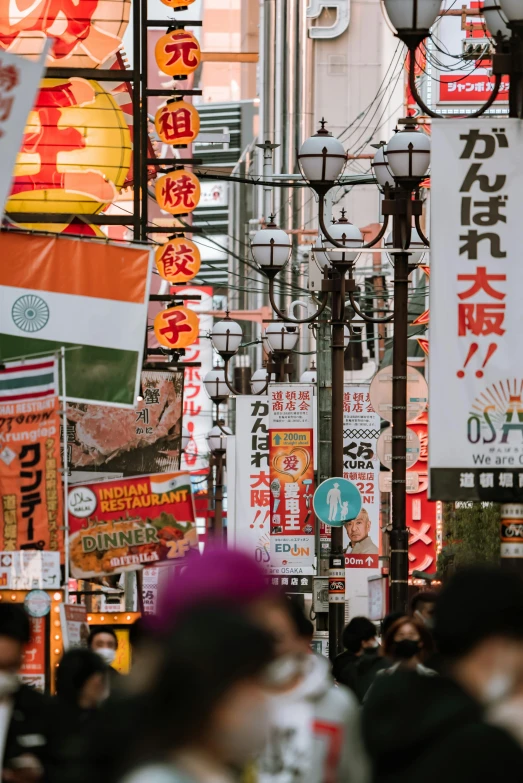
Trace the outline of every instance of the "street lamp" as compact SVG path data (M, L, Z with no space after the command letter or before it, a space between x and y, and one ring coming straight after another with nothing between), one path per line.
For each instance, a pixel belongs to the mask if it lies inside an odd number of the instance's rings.
M227 437L233 434L229 427L217 424L211 429L207 436L207 441L214 465L215 469L214 492L214 521L213 532L215 537L220 540L223 538L223 472L227 443Z
M224 402L230 396L230 391L226 382L225 373L224 369L220 367L215 367L204 376L203 383L206 391L211 400L218 406Z
M327 228L325 218L325 199L328 192L335 184L346 163L346 154L342 144L327 131L323 118L317 133L305 141L299 151L298 160L303 176L318 196L319 208L319 226L321 233L321 246L312 250L323 271L324 276L319 306L315 313L300 319L288 317L276 304L274 293L274 283L277 273L274 262L269 266L259 255L259 244L267 245L256 236L253 245L253 256L261 272L267 276L269 284L269 297L273 310L286 326L318 322L330 302L329 322L332 330L331 354L332 368L332 416L331 420L332 476L343 476L343 407L344 353L350 339L352 327L347 321L345 313L345 301L348 294L354 310L364 320L373 320L359 310L355 295L357 288L353 273L355 261L364 246L361 231L347 220L343 211L340 219ZM344 604L330 603L329 608L329 647L331 657L335 657L341 650L341 639L344 622ZM331 567L340 567L343 562L343 528L333 528L331 538ZM386 230L385 225L368 247L380 241Z

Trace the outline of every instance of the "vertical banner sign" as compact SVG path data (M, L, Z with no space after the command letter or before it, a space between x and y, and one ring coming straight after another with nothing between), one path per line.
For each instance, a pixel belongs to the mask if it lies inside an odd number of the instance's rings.
M314 515L312 502L314 493L313 420L313 386L298 384L271 384L269 388L269 439L271 569L276 568L279 573L307 573L306 569L312 569L314 561Z
M430 391L430 495L432 499L506 502L523 501L523 357L521 352L523 268L521 264L521 204L523 200L523 138L519 120L504 118L503 123L493 119L477 121L452 120L434 121L432 135L432 246L430 304L431 314Z
M428 433L427 414L423 413L417 421L411 422L409 426L417 434L420 444L420 454L418 460L408 473L417 473L417 480L412 483L414 489L408 490L406 499L407 507L406 515L409 532L409 575L415 570L430 573L437 572L437 502L429 501L427 492L428 482L427 470L428 454Z
M0 155L2 162L0 174L0 206L2 213L12 185L12 176L17 155L20 148L27 119L33 105L44 69L47 51L46 45L43 55L36 62L12 53L1 52L0 59Z
M30 641L24 648L22 664L19 674L19 679L25 684L30 686L38 691L43 693L45 691L46 677L46 617L30 617L31 638Z
M270 508L269 437L269 408L268 397L238 396L236 402L236 431L242 435L236 438L236 532L234 546L249 553L264 567L268 567L271 559L269 530Z
M185 362L201 362L201 367L188 367L184 370L183 425L189 432L191 439L182 456L181 468L192 472L206 468L205 456L208 451L205 437L212 425L212 402L204 388L203 379L213 366L213 348L210 340L205 337L212 329L213 322L212 309L212 287L185 286L181 288L173 287L174 294L182 292L188 295L201 295L201 301L187 301L186 306L198 313L200 325L200 337L185 351Z
M60 426L56 360L52 356L24 362L7 363L0 373L0 551L10 551L23 549L47 549L58 552L63 550L62 493L60 446Z
M377 443L380 433L380 415L374 411L369 394L369 386L344 386L344 423L343 427L344 441L344 464L343 477L353 482L359 491L362 503L361 510L356 518L346 523L344 536L346 547L345 564L347 568L379 568L380 516L379 476L380 465L377 453Z

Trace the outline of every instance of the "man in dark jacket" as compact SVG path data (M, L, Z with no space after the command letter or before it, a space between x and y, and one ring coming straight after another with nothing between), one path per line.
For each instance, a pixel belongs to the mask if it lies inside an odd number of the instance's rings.
M500 570L476 567L458 572L438 598L435 615L435 637L445 662L444 677L423 677L409 670L378 678L365 703L363 714L364 735L373 765L373 783L490 783L510 777L511 783L523 782L523 751L508 733L487 723L483 714L486 708L508 697L523 678L523 581L517 576Z
M28 617L21 606L1 603L0 608L0 758L3 775L1 780L11 783L39 783L45 779L52 762L52 743L48 734L52 731L52 723L49 718L49 700L34 690L20 683L17 676L21 666L24 646L30 639L30 626Z

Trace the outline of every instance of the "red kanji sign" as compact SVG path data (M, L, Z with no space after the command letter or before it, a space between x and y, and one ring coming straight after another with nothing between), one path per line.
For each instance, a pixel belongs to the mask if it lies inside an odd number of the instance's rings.
M184 170L177 170L159 177L156 182L155 189L156 197L158 204L162 210L174 215L192 212L198 205L200 198L200 186L198 178L193 174Z
M159 38L155 48L155 55L157 64L162 72L172 76L186 76L195 71L200 63L201 57L200 47L197 40L193 34L184 29L177 29Z
M199 115L195 107L184 101L174 101L167 104L159 109L155 117L155 127L160 140L167 144L178 145L184 145L192 143L198 135L200 128L200 120Z
M154 331L159 344L165 347L173 349L186 348L198 339L199 329L199 320L197 314L185 306L180 306L162 311L156 316L154 323Z
M156 265L159 273L162 278L174 283L181 283L191 281L197 274L201 265L201 258L199 250L195 243L182 237L171 240L157 249L155 256Z

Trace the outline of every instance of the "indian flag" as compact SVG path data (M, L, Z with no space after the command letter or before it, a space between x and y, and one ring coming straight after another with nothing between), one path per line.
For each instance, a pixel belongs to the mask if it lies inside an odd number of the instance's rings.
M182 487L190 486L191 483L189 474L185 472L179 472L174 474L157 474L150 476L150 486L153 493L161 495L162 494L177 490Z
M147 324L147 313L151 267L151 254L148 248L58 237L26 235L6 232L0 235L0 306L0 361L39 358L46 354L55 354L65 347L66 383L67 398L71 401L107 404L133 408L138 394Z
M0 366L0 403L16 403L32 399L41 399L58 395L57 361L53 356L39 359L8 363Z

